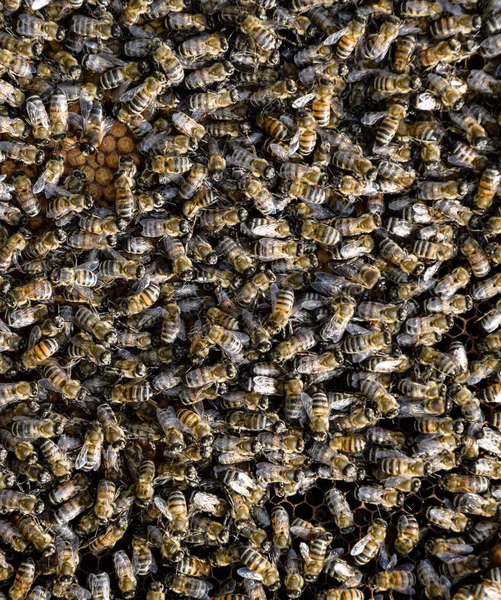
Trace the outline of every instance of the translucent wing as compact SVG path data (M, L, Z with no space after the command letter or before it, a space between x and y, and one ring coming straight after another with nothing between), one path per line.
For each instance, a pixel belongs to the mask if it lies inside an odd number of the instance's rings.
M51 128L48 115L46 110L44 106L34 102L29 98L26 102L26 112L27 110L29 120L32 125L38 121L40 121L41 125L47 129Z
M315 94L314 93L310 93L297 99L292 102L292 107L295 108L302 108L306 106L315 98Z
M239 568L237 571L238 574L245 579L250 579L261 582L263 581L263 576L258 573L257 573L246 567L242 567L244 568Z
M345 27L330 35L323 41L323 44L328 46L336 44L347 32L348 34L349 28Z

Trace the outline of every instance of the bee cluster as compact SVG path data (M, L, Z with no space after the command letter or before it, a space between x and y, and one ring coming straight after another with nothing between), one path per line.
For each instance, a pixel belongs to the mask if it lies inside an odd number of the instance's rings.
M501 597L501 328L501 176L498 156L501 149L501 3L497 0L363 0L357 3L328 0L128 0L4 0L0 12L0 391L0 591L8 600L81 600L193 598L197 600L284 600L313 594L319 600L359 600L404 595L433 600L490 600Z

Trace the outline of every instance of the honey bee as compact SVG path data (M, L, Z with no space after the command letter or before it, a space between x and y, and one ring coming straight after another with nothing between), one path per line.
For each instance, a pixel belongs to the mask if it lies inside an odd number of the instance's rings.
M415 583L416 579L412 571L414 567L412 564L402 566L400 569L382 571L375 575L372 580L372 587L378 591L401 591L411 593L412 587Z
M381 519L375 519L369 527L368 533L352 547L350 552L354 559L357 565L362 565L367 563L375 557L384 541L386 535L387 523Z
M114 569L117 577L120 590L125 599L134 597L136 593L137 580L133 571L132 563L131 562L125 551L119 551L114 553L113 558Z
M280 580L279 573L275 566L271 563L265 557L252 547L245 547L240 552L240 559L247 566L238 570L239 574L246 579L248 578L262 581L263 585L272 591L277 589L280 584Z
M150 585L146 596L147 600L164 600L165 598L164 585L160 582L152 582Z
M285 567L286 574L284 584L288 596L292 598L298 598L302 593L304 585L304 580L301 574L299 566L299 559L295 551L291 547L288 551Z
M115 522L110 524L105 531L92 541L90 545L91 550L94 554L99 555L113 547L126 533L128 526L127 520L122 517Z
M325 494L326 504L342 534L350 533L354 528L354 523L353 514L347 501L343 494L338 490L333 488Z
M29 541L12 525L7 521L2 520L0 523L0 537L4 543L12 547L16 552L22 552L26 550L29 546ZM11 574L13 576L13 569ZM2 556L3 560L6 559Z
M491 205L497 190L501 182L501 175L498 169L491 167L486 168L480 177L477 190L474 201L475 206L478 210L483 211L488 210Z
M8 593L11 600L23 600L26 598L35 579L35 562L30 558L23 560L16 572L13 584L10 588Z
M212 584L195 578L184 575L174 575L171 585L172 590L174 593L181 594L200 600L206 600L209 598L208 593L212 587Z
M429 506L426 513L428 519L437 526L456 533L460 533L470 528L470 524L469 519L461 513L449 508L442 508L435 506Z
M403 515L398 519L397 530L397 537L394 544L396 552L402 555L407 555L412 551L419 541L420 534L419 531L419 526L417 520L412 515Z

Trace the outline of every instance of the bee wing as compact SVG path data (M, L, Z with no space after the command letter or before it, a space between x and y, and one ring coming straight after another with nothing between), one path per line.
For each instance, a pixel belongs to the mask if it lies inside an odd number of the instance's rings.
M450 600L450 590L452 586L452 584L448 578L443 575L440 575L439 580L445 600Z
M41 331L39 326L34 326L31 331L30 334L28 342L28 349L32 349L39 340L41 339L42 335Z
M75 467L77 470L82 468L86 464L89 447L89 446L88 442L85 442L76 459L75 463Z
M1 319L0 320L0 331L4 332L5 333L12 333L11 329L9 328L5 322Z
M323 42L323 44L328 46L330 45L334 45L338 41L349 31L349 27L345 27L333 33L326 38Z
M139 39L155 39L155 35L151 32L138 26L134 25L133 25L129 27L129 31L134 38Z
M81 270L94 271L98 268L99 264L99 261L95 260L91 261L89 261L81 264L74 267L74 270Z
M82 87L80 94L79 100L80 106L80 112L82 119L83 129L86 129L87 124L93 104L93 99L91 95Z
M501 34L496 34L498 35L491 36L483 40L481 44L482 49L484 54L486 58L490 58L496 56L500 53L499 48L501 44Z
M171 135L170 132L164 131L160 131L162 132L154 133L152 132L145 136L141 142L139 146L140 151L145 153L150 151L152 147L168 138Z
M244 568L239 568L237 571L238 574L245 579L250 579L261 582L263 581L263 577L260 574L253 571L247 567L242 567Z
M307 562L310 560L310 550L308 544L305 542L300 542L299 547L300 553L304 561Z
M302 130L298 129L293 137L290 141L288 154L287 158L295 154L299 148L300 141L301 135L301 131Z
M52 183L46 183L45 192L46 197L49 198L53 197L55 195L61 196L68 197L72 196L71 192L59 186ZM74 215L72 211L68 216L71 216L72 219ZM57 222L59 223L62 219L59 219ZM50 218L49 214L46 215Z
M133 99L137 93L139 93L144 87L144 83L140 84L140 85L130 89L125 92L120 96L119 100L124 103L129 101Z
M111 55L99 54L90 54L86 56L85 68L93 72L100 74L104 73L112 68L116 66L112 60L110 60Z
M40 387L41 387L46 390L47 390L54 392L59 393L61 392L60 388L56 387L53 383L53 382L48 379L41 379L37 382ZM0 390L1 388L1 383L0 385ZM48 361L43 361L46 362Z
M353 557L354 556L361 554L364 550L367 544L370 540L371 539L371 535L372 534L368 533L351 548L350 553Z
M415 25L411 23L407 23L409 24L404 24L399 27L398 36L408 35L416 33L421 33L421 29Z
M153 501L155 505L160 511L168 520L172 520L173 516L168 507L168 505L164 498L163 498L159 496L155 496L153 500Z
M396 565L398 559L396 554L393 554L391 558L390 558L386 544L383 542L380 546L378 554L378 561L380 565L384 570L391 569Z
M282 160L285 161L294 153L291 153L289 149L279 144L273 143L271 144L270 145L270 149L276 156L278 160Z
M279 290L278 286L274 283L270 285L270 292L271 308L273 312L276 309ZM266 240L260 240L260 243L264 241Z
M73 288L78 294L84 298L85 298L91 302L94 300L94 294L92 290L78 284L73 284Z
M231 451L229 452L225 452L219 455L217 459L220 464L224 465L228 465L237 464L248 461L254 458L253 456L243 454L237 451Z
M310 93L297 99L292 102L292 107L295 108L302 108L309 104L309 102L315 98L315 94L314 93Z
M307 393L303 392L301 394L301 398L306 414L310 420L313 418L312 405L312 399Z
M40 176L35 183L32 189L35 194L39 193L43 191L44 191L46 184L47 170L44 170Z
M373 333L373 331L363 327L354 323L349 323L346 328L347 332L353 335L365 335Z
M131 291L131 293L135 295L138 294L142 293L150 284L151 279L150 275L146 275L143 277L135 283Z
M40 120L42 126L49 130L50 127L50 123L48 115L43 103L40 111L37 110L37 105L29 97L26 103L26 109L31 126L39 120Z
M387 115L387 111L381 111L377 112L367 113L362 117L361 122L365 125L372 125L378 121L382 119Z

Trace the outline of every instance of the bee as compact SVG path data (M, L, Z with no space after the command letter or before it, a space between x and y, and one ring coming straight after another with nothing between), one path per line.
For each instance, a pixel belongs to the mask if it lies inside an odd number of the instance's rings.
M412 587L416 581L415 575L412 572L414 566L410 564L403 566L399 569L382 571L376 574L371 581L371 586L378 591L401 591L411 593Z
M456 533L460 533L469 529L470 527L470 522L468 518L461 513L449 508L443 508L435 506L429 506L426 511L426 515L430 522L439 527Z
M20 142L14 142L2 141L0 144L0 151L7 157L15 161L19 161L27 165L34 165L32 164L42 165L45 159L45 154L43 150L38 149L34 146L24 144ZM34 190L36 194L38 192Z
M282 80L263 86L251 94L250 101L251 105L257 108L263 107L275 100L283 100L288 98L297 91L297 84L292 80Z
M291 540L290 533L290 524L288 512L283 507L277 506L271 511L271 519L273 534L273 541L275 546L281 550L289 548Z
M25 14L20 14L18 18L17 29L17 33L24 37L32 38L32 37L50 41L63 41L66 34L65 30L55 22L45 21L33 15Z
M184 537L188 526L188 510L185 495L179 490L175 490L169 494L167 502L167 507L171 515L171 519L169 525L169 529L171 534L176 537Z
M78 538L75 537L71 540L65 539L59 536L55 539L56 557L57 561L56 572L58 580L63 584L67 584L72 581L79 563L78 544Z
M112 548L125 534L128 527L128 523L126 519L121 516L119 519L108 526L105 531L92 541L90 545L90 549L94 554L98 555Z
M111 595L109 574L105 573L101 573L95 574L91 573L88 577L89 586L91 590L92 596L96 600L109 600Z
M39 201L33 191L30 179L21 171L15 171L12 176L12 180L15 190L16 199L24 213L31 217L33 217L39 214L41 209Z
M32 495L9 489L0 489L0 506L4 512L11 512L15 510L24 515L38 515L44 510L44 506L43 502Z
M400 36L395 42L395 49L393 61L393 70L398 74L407 74L416 46L416 38L414 35Z
M29 121L33 129L33 134L38 144L48 144L51 131L49 116L42 101L39 96L34 95L27 98L26 103L26 108L28 115ZM1 61L1 55L0 57L0 63Z
M15 527L7 521L1 520L0 523L0 539L6 544L10 546L17 552L24 552L29 546L29 540L24 537L16 527ZM11 575L14 575L13 569Z
M430 561L426 559L420 561L417 566L417 574L420 581L424 587L426 597L430 599L437 598L447 593L443 579L439 577Z
M240 550L240 559L247 566L238 570L239 574L245 579L250 578L258 581L262 581L263 585L272 591L278 589L280 582L280 578L278 570L265 557L252 547L246 547Z
M328 549L332 540L332 535L329 533L321 533L312 540L309 546L303 542L300 543L300 550L305 562L304 569L304 579L308 582L313 582L317 580L322 570Z
M35 579L35 570L36 568L35 563L32 558L27 558L20 564L18 569L16 572L13 584L10 588L8 593L10 600L23 600L27 597L31 587Z
M237 243L232 238L225 236L220 240L219 249L232 264L238 273L240 273L248 277L252 277L255 272L255 267L252 260Z
M377 75L374 79L372 85L374 90L372 95L375 100L380 100L392 97L397 94L405 94L413 90L419 90L422 85L421 79L416 76L412 76L405 74L386 74L382 75Z
M164 600L165 598L164 586L161 582L157 582L153 581L149 586L146 596L147 600Z
M338 31L333 33L326 38L323 43L328 46L337 44L335 52L338 59L346 61L350 55L354 52L365 33L368 20L367 17L359 12L356 12L353 19L349 23L347 27L343 28Z
M460 111L464 104L464 99L460 90L456 87L452 85L444 78L434 73L430 73L428 76L428 80L432 86L440 95L443 106L451 109L455 111Z
M195 578L180 574L181 575L174 575L171 585L171 588L174 593L186 595L186 596L200 600L206 600L209 598L208 593L212 587L212 584Z
M423 68L431 68L437 65L439 62L448 63L454 62L457 58L461 49L461 44L457 39L452 38L447 40L441 41L434 45L430 45L419 50L417 54L417 61Z
M122 550L114 553L113 560L114 567L118 582L118 584L124 598L127 599L134 597L136 593L137 581L136 577L133 571L133 567L131 562L125 551Z
M342 589L338 589L332 588L321 593L319 597L325 600L363 600L364 596L364 592L361 590L350 588Z
M147 539L139 535L134 535L132 539L132 548L133 552L132 557L132 564L135 575L146 575L150 572L156 572L156 565L149 545Z
M381 519L375 519L373 523L369 526L369 530L367 534L353 546L350 552L355 561L358 565L366 564L375 557L384 541L386 535L387 523Z
M328 508L331 513L336 524L342 534L350 533L354 528L354 523L353 514L347 501L342 492L334 488L325 493L325 501Z
M86 38L92 38L102 40L108 40L111 38L119 38L123 35L120 26L112 21L111 16L105 13L102 20L95 19L81 14L73 16L70 25L70 31L79 36Z
M430 27L430 33L437 39L444 39L459 34L466 35L477 32L482 26L482 19L478 16L465 15L457 16L449 15L451 16L442 17L432 23Z
M286 574L284 584L287 594L290 598L299 598L302 592L304 585L304 580L301 574L299 566L299 559L295 551L291 547L288 551L285 567Z
M395 549L400 555L407 555L412 551L419 541L420 534L417 520L412 515L400 515L397 525L397 537L394 543Z
M501 183L501 174L498 169L491 167L487 167L483 172L480 177L476 194L474 200L474 204L477 209L481 211L484 211L489 209L493 201L497 189Z

